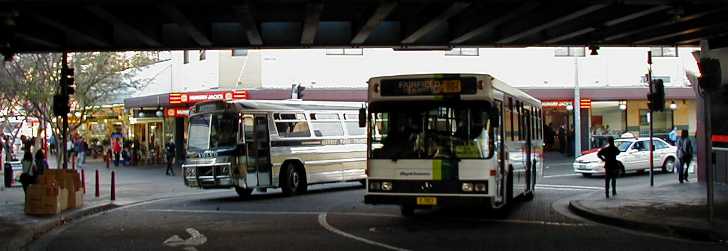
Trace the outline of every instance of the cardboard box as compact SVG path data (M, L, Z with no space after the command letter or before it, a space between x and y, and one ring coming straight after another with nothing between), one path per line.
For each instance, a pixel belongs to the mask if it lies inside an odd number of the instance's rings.
M58 197L59 203L59 205L61 209L61 211L65 210L69 208L69 191L66 189L60 189L60 192Z
M81 208L83 205L84 199L84 195L82 190L78 190L73 192L69 192L68 203L69 210L70 209L77 208Z
M26 199L25 210L26 214L35 215L50 215L60 213L64 208L62 203L68 203L68 191L64 189L59 189L58 187L39 184L33 184L28 188L28 192L26 195Z

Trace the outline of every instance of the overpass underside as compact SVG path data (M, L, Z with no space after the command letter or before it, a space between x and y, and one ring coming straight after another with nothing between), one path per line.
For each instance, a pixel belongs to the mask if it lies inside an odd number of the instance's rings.
M101 51L238 48L314 48L337 47L387 47L406 50L431 49L449 49L455 47L505 47L578 45L583 46L603 46L698 45L700 40L710 40L712 47L721 47L728 43L727 1L695 0L676 1L670 0L575 0L557 1L511 0L454 1L450 0L351 0L347 1L287 0L213 0L203 1L181 0L174 1L134 0L79 1L75 0L38 0L34 1L0 0L0 48L6 53L53 51Z

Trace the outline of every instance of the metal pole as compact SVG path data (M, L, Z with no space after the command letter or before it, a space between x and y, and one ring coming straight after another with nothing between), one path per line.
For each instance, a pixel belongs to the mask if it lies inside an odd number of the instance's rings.
M574 154L575 158L581 156L581 116L580 97L579 78L578 61L578 57L574 57L574 79L575 83L574 94L574 106L573 104L575 114L574 117Z
M653 152L654 148L653 139L653 128L654 116L652 109L649 109L648 116L649 114L649 166L650 182L650 186L654 186L654 161ZM648 74L648 83L649 93L651 97L653 94L652 71L652 58L651 51L648 51L648 63L649 67Z
M61 143L62 163L62 168L67 170L68 166L68 162L67 149L66 145L68 140L68 126L69 128L68 119L68 115L63 113L62 118L62 139ZM67 52L63 52L62 57L62 68L67 68L68 66Z
M708 217L709 222L713 224L714 212L714 178L715 164L713 156L712 145L711 110L711 102L710 95L708 92L704 92L704 105L705 109L704 113L705 123L704 128L705 126L706 162L706 169L707 195Z

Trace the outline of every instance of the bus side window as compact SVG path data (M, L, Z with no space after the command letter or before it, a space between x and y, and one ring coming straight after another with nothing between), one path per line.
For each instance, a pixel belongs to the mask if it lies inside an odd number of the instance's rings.
M513 106L511 97L508 100L508 105L505 109L504 118L505 123L504 127L506 133L506 137L510 137L510 141L514 141L514 134L513 117L512 110Z
M513 112L513 116L512 114L511 117L513 120L513 136L514 136L513 140L517 141L521 140L521 114L520 114L518 101L516 101L513 108L515 108L510 112Z

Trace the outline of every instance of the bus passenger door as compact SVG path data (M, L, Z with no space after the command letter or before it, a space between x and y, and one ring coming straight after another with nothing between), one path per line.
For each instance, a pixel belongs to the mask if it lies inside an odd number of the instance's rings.
M249 187L263 187L270 186L272 177L270 158L270 151L269 138L266 115L250 114L245 114L243 117L247 162L247 173L246 182Z
M272 166L270 158L270 136L268 128L268 119L266 114L256 114L254 119L255 155L255 164L257 168L258 182L259 186L270 186L272 183Z
M254 131L254 124L255 126L254 117L252 114L245 114L242 118L243 128L245 140L244 157L246 172L246 183L249 188L254 188L258 186L258 181L256 161L256 143Z

